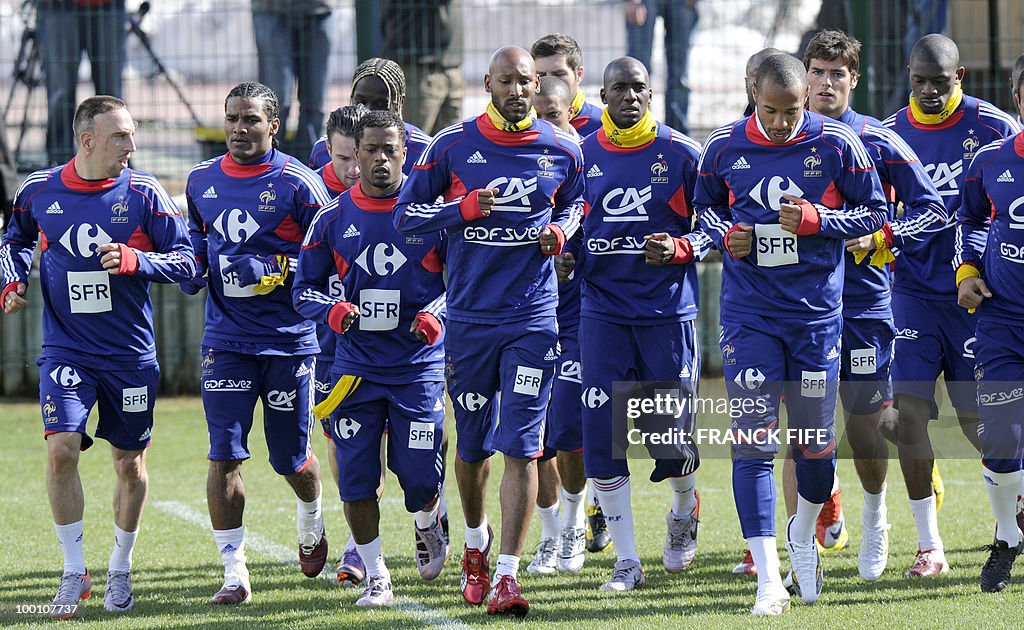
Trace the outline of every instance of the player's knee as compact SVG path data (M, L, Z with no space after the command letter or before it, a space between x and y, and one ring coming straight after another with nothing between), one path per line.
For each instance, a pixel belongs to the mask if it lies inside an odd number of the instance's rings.
M80 453L80 449L74 440L61 437L67 434L55 434L50 436L47 441L48 458L49 464L51 469L57 472L61 472L77 468Z
M147 479L147 476L144 459L141 454L134 456L116 457L114 461L115 471L120 481L136 483Z

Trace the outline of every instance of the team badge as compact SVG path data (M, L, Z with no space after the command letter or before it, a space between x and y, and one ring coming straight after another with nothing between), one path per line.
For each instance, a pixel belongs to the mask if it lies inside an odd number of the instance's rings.
M663 154L659 153L656 161L651 164L650 170L652 174L651 181L652 184L657 184L668 183L668 178L666 175L669 169L667 162L664 158Z
M549 169L553 168L555 164L554 160L549 154L549 149L544 149L544 155L538 156L537 161L538 166L537 177L554 178L556 173L550 171Z
M803 162L805 169L803 173L804 177L813 178L821 177L822 173L820 166L822 162L821 157L815 152L817 151L816 147L811 147L810 152L812 153L803 159Z
M968 129L968 137L964 139L962 146L964 151L963 158L966 161L972 160L975 152L979 147L981 143L976 137L974 129Z
M111 223L116 224L128 223L128 217L126 216L128 212L128 208L124 202L124 195L119 195L116 203L112 205L111 210L113 215L111 218Z
M262 191L259 196L260 203L257 208L261 212L269 212L271 213L276 212L276 207L272 204L276 199L276 192L273 188L273 183L267 183L267 190Z

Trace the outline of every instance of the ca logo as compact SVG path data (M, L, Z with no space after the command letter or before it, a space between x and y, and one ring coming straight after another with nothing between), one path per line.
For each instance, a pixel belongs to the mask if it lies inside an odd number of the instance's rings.
M499 177L492 180L485 187L489 189L499 189L499 195L494 199L495 206L494 211L527 212L532 208L529 197L537 189L537 178L533 177L528 179Z

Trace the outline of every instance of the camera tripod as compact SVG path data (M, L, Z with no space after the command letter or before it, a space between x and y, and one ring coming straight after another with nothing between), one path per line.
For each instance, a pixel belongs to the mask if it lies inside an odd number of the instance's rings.
M29 124L29 107L34 90L43 83L44 72L40 55L40 45L37 23L36 0L24 0L17 12L25 26L22 32L21 39L13 70L13 81L7 97L2 116L4 123L8 122L8 115L11 111L19 84L25 87L25 95L14 153L14 161L20 168L23 164L21 157L22 146ZM159 76L164 77L188 112L196 128L203 126L200 119L179 84L169 72L152 47L148 34L142 30L141 21L151 8L149 2L142 2L135 14L127 14L126 27L128 33L134 35L156 68L147 78L151 80ZM32 170L30 167L21 170Z

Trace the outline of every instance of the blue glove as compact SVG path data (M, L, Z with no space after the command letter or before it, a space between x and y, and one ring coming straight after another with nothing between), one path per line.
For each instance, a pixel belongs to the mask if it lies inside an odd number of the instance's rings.
M228 258L229 265L222 270L223 274L229 275L233 273L237 275L239 286L244 287L260 284L262 279L266 276L281 276L283 271L277 257L273 255L262 257L251 255L241 255Z
M207 278L203 275L202 277L198 277L178 283L180 290L187 295L195 295L203 288L207 286Z

